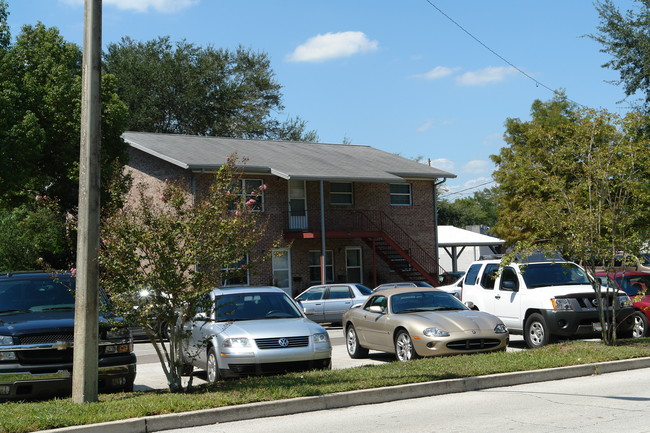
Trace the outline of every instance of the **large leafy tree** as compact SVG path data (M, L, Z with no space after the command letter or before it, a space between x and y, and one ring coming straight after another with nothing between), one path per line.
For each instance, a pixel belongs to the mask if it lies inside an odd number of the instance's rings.
M619 251L636 254L648 238L650 194L650 150L644 130L649 119L635 112L622 117L606 112L577 107L560 94L548 102L534 101L532 108L532 120L507 119L505 139L509 145L491 157L497 166L494 177L499 184L498 203L499 221L493 229L494 233L505 240L518 251L537 249L558 251L594 270L594 258L604 258L613 265L613 258ZM602 327L605 342L615 341L615 323ZM602 317L602 322L611 321L613 317ZM594 281L597 294L602 293Z
M627 97L640 96L642 106L647 113L650 109L650 0L636 0L638 8L629 10L625 13L621 12L612 0L605 0L594 3L600 16L600 23L597 34L588 35L603 45L601 51L611 55L612 59L603 65L619 72L620 77L616 84L622 85Z
M206 194L194 199L187 192L187 187L180 183L168 182L159 198L144 194L143 185L136 185L140 197L103 220L100 255L101 281L109 295L117 313L132 323L142 326L155 348L172 392L183 391L181 376L187 372L187 366L183 361L183 355L187 358L196 357L196 353L183 353L183 342L188 336L181 325L196 315L197 308L206 307L202 296L224 279L234 276L229 268L225 276L223 270L240 261L265 235L265 223L258 212L254 212L255 200L242 201L237 187L242 171L236 167L236 158L232 158L217 171L213 183ZM163 344L161 324L168 324L169 344ZM251 265L261 258L249 256ZM246 271L248 267L235 269L234 272Z
M138 42L126 37L118 43L109 44L104 57L104 70L118 78L118 93L128 106L130 114L128 129L138 131L251 138L287 139L313 141L317 138L314 132L305 130L305 122L299 118L290 118L283 122L276 120L272 114L282 111L281 94L281 85L276 81L267 55L240 47L233 51L225 49L216 49L210 46L204 48L185 41L173 44L167 36L144 42Z
M41 24L24 26L13 44L7 23L8 7L6 1L0 0L0 207L3 245L9 246L0 252L3 269L16 270L36 267L36 261L40 256L49 259L51 265L59 267L73 262L71 248L61 248L61 238L70 233L65 227L66 215L74 215L78 197L78 169L80 134L81 52L79 47L64 40L56 28L48 28ZM108 205L128 186L121 174L127 147L121 138L127 115L126 106L117 98L115 77L104 76L102 82L102 203ZM46 209L34 204L37 196L57 206ZM18 250L11 252L9 243L15 236ZM41 221L45 226L37 227L33 221ZM20 261L12 254L20 252ZM45 234L51 235L45 243ZM55 236L50 230L58 230Z
M6 15L6 3L0 0L0 32L0 66L0 204L11 207L24 203L32 202L37 195L45 195L58 201L64 213L74 209L78 199L78 169L80 134L81 52L79 47L64 40L56 28L47 28L41 24L24 26L14 44L8 44L8 28L2 24ZM102 180L104 185L111 185L110 179L121 172L121 166L114 161L125 160L126 145L120 137L124 129L127 114L126 108L116 95L116 82L114 77L107 76L102 79ZM102 199L106 202L109 198L105 190Z

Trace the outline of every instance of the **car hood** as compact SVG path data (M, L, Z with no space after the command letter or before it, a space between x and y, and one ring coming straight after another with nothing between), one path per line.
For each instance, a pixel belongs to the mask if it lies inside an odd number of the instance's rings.
M324 328L308 319L304 318L293 318L289 319L272 319L252 320L228 322L219 322L215 324L216 330L219 335L231 337L238 336L246 336L252 338L281 337L303 336L327 332Z
M590 285L584 285L569 285L547 286L542 286L529 289L527 290L536 292L539 291L546 295L553 297L566 297L583 296L587 294L592 295L595 293L593 287Z
M40 331L48 333L54 333L66 331L71 331L74 327L74 310L59 311L27 312L25 313L0 315L0 335L18 335ZM100 314L99 319L100 323L115 323L115 317L111 314ZM121 319L116 319L121 322Z
M404 314L418 321L421 326L428 327L434 326L448 331L463 330L476 330L480 329L487 330L493 330L497 324L502 323L500 319L488 313L478 311L466 310L455 310L453 311L424 312Z

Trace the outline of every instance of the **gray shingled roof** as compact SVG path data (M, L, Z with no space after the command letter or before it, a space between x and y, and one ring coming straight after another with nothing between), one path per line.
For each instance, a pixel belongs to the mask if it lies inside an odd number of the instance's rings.
M386 152L368 146L281 141L254 140L136 132L125 132L122 137L130 146L183 168L195 171L216 169L224 163L227 157L234 153L240 158L247 158L246 172L270 173L286 179L307 180L386 182L399 182L405 179L422 179L455 178L456 175Z

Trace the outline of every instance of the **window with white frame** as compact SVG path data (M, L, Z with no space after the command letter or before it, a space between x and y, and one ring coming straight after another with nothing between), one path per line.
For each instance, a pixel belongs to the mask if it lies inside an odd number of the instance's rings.
M249 257L247 254L243 259L226 267L222 268L221 286L230 286L249 285Z
M356 283L363 284L362 252L361 247L346 247L345 251L346 257L346 282L351 283Z
M321 250L309 251L309 268L310 282L321 282L321 273L320 264ZM326 282L334 282L333 250L326 250L325 261L325 276Z
M353 186L351 182L329 182L330 192L330 203L333 205L353 205Z
M407 183L401 183L399 184L390 184L390 204L394 206L410 206L412 203L411 189L411 185Z
M244 203L250 203L250 207L255 211L261 212L264 211L264 190L266 186L261 179L239 179L236 186L238 191L238 195Z

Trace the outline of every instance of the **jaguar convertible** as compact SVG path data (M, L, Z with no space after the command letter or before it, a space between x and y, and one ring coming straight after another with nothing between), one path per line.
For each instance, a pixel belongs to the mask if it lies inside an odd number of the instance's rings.
M406 361L423 356L433 356L506 350L509 339L508 330L500 319L488 313L471 310L451 294L434 288L407 287L384 290L371 295L365 303L359 307L348 310L343 317L343 326L348 354L352 358L362 358L368 355L369 350L376 350L395 354L398 361Z

